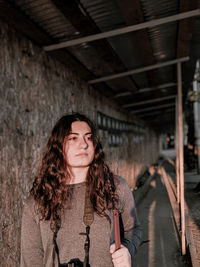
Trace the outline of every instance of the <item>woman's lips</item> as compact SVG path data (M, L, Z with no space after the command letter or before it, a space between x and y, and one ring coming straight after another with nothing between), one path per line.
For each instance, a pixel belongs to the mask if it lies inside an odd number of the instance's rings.
M89 154L85 153L79 153L75 155L79 157L80 155L80 157L83 156L87 156Z

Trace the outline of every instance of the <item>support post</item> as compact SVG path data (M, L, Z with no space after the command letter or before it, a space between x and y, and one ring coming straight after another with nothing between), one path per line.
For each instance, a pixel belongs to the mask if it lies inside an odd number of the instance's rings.
M185 218L184 199L184 163L183 144L183 123L182 104L182 81L181 66L181 62L177 63L177 68L178 88L178 129L179 149L179 167L180 187L180 199L181 219L181 231L182 251L182 255L184 255L186 254L186 250L185 231Z
M176 154L176 187L177 193L176 191L177 195L177 203L180 203L180 177L179 172L180 174L179 163L180 162L179 155L179 140L178 131L179 127L178 122L178 98L176 98L176 118L175 122L176 120L175 135L176 139L174 140L176 140L175 144Z

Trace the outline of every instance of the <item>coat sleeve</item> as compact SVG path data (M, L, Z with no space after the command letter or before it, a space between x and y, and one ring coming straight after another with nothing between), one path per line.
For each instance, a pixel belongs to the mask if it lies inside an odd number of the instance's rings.
M30 198L24 206L24 208L22 217L21 238L21 254L20 267L39 267L43 266L43 255L44 255L42 242L40 230L39 220L37 220L37 218L35 214L33 200L31 202Z
M128 248L129 252L131 256L133 262L134 257L141 242L142 231L140 223L138 218L137 215L133 194L131 190L125 180L122 183L121 196L120 196L122 208L121 206L121 215L123 226L124 234L123 232L122 241L121 239L122 244Z

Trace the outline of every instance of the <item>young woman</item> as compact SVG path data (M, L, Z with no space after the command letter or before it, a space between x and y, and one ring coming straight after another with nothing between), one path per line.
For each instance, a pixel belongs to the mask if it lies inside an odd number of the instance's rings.
M104 161L104 154L93 124L86 116L77 113L64 116L58 121L53 129L46 148L37 177L36 177L28 199L24 207L22 220L21 243L21 267L35 267L80 266L103 267L127 267L131 266L131 262L141 241L141 228L136 213L133 196L131 191L124 179L114 175ZM121 221L123 225L123 235L121 238L122 244L120 249L116 250L114 242L114 229L113 208L118 208L121 217ZM70 260L75 263L71 266Z

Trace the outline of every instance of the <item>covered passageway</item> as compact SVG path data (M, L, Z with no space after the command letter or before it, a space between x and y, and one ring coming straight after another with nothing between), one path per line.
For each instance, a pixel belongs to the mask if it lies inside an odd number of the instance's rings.
M2 248L2 266L18 266L20 251L20 234L22 207L36 172L39 156L55 122L64 113L83 112L96 122L108 160L114 172L124 177L133 191L138 188L139 181L143 180L142 185L153 187L149 201L148 194L139 191L135 192L136 198L141 200L142 205L149 205L149 220L159 222L159 217L153 219L152 214L157 213L162 215L162 207L157 207L155 203L162 199L162 190L164 190L163 206L167 213L171 208L173 217L177 234L171 240L176 239L180 257L186 255L188 249L194 267L198 266L197 247L190 226L188 208L185 204L184 187L184 167L198 175L200 171L200 67L200 0L194 0L137 0L133 1L125 0L0 0L0 54L1 132L1 198ZM143 246L149 243L149 267L158 266L159 259L154 260L152 243L143 241ZM174 169L173 175L165 169L166 159L165 149L173 155L166 154ZM161 255L165 266L172 266L167 264L166 255ZM151 180L143 179L147 171ZM165 251L166 244L160 248L161 254ZM161 235L163 244L168 235ZM137 259L137 267L144 266ZM175 262L181 267L181 258ZM141 217L145 216L140 205Z

